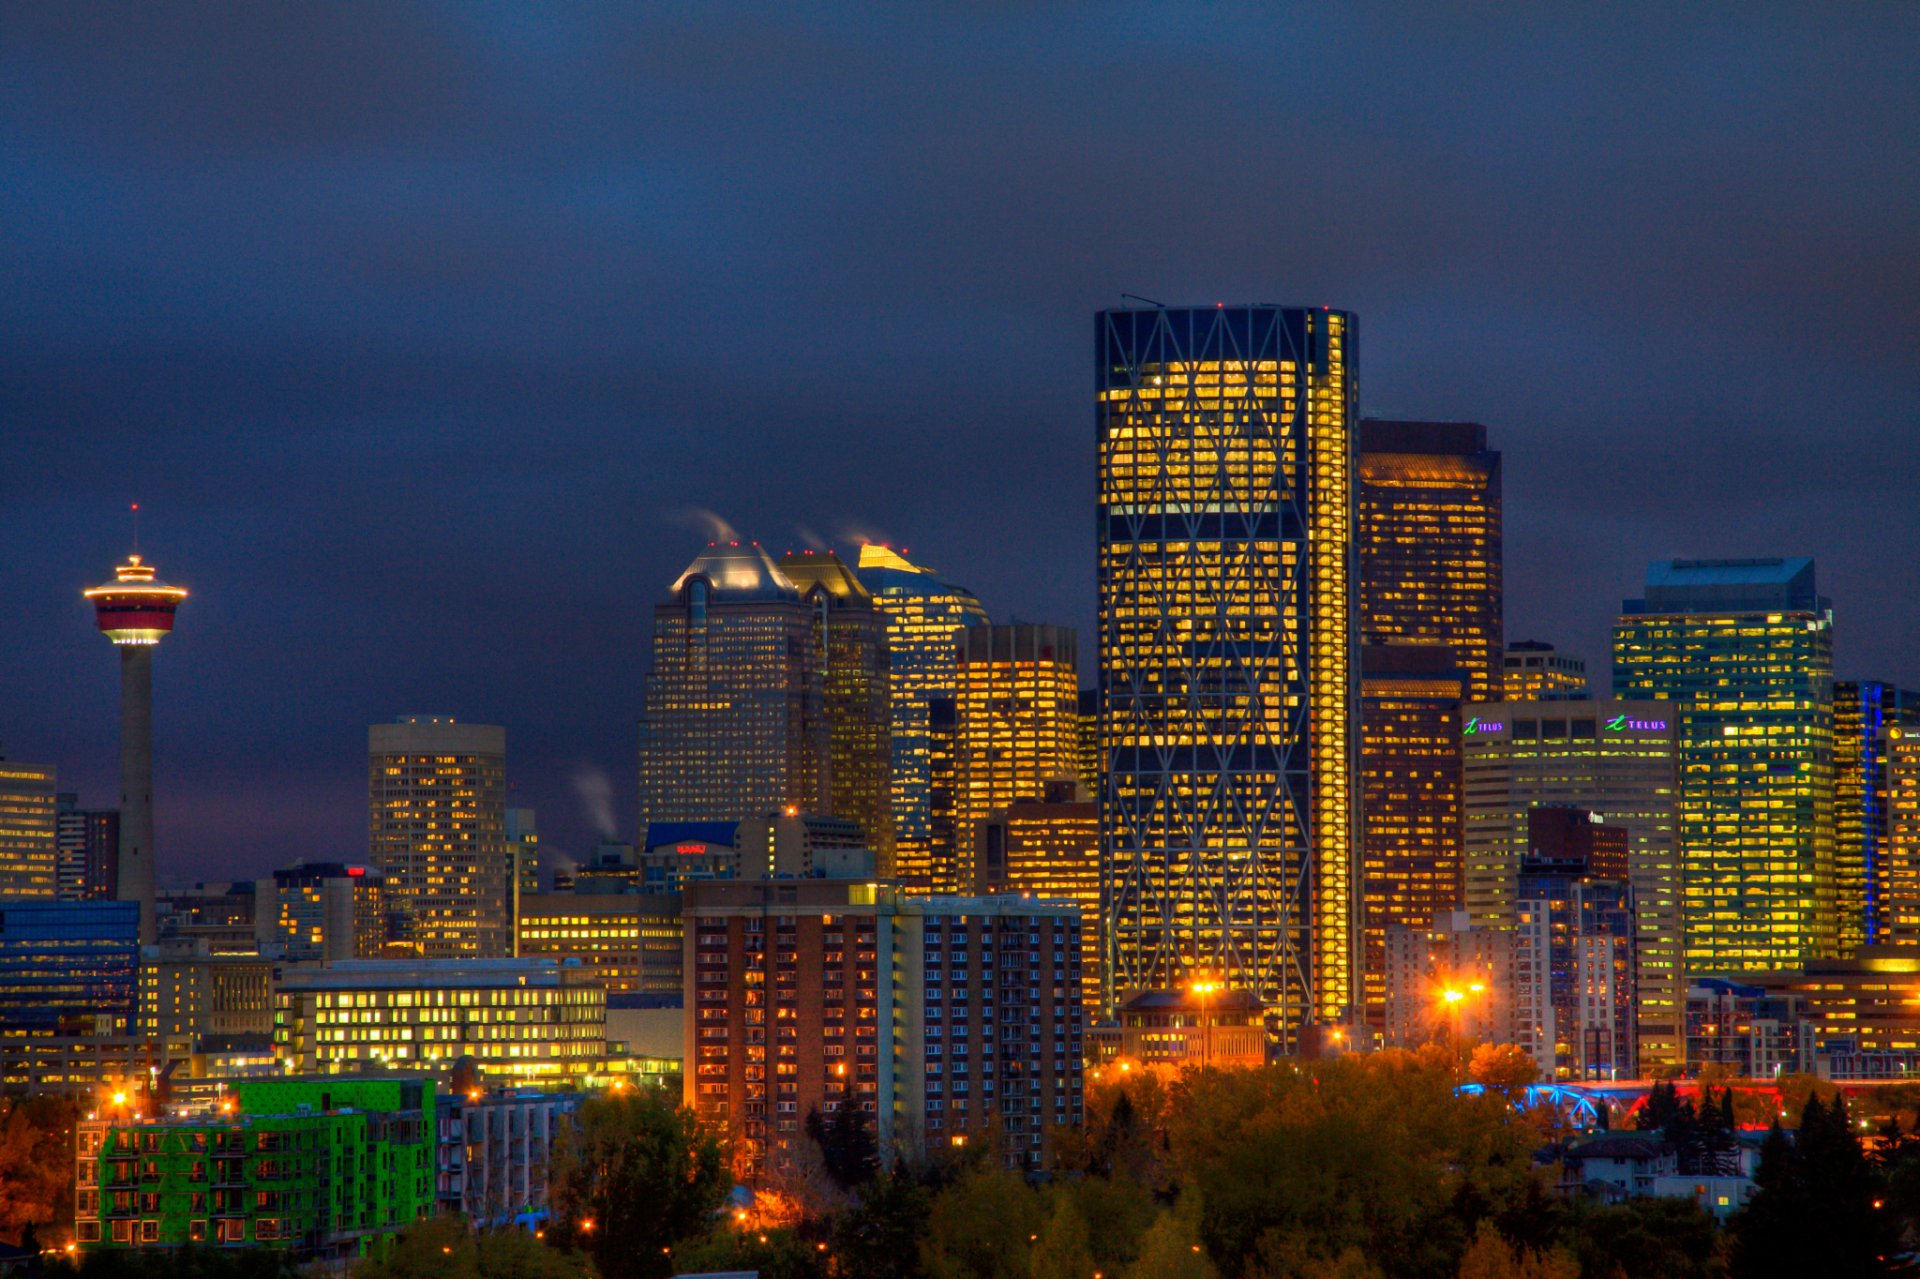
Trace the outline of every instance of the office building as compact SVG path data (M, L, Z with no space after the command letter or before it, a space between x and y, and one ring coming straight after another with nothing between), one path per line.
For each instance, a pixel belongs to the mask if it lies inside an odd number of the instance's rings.
M215 1111L186 1119L144 1116L111 1106L76 1126L76 1239L82 1249L200 1246L266 1249L290 1253L298 1260L336 1263L384 1254L401 1231L432 1214L434 1206L435 1108L431 1081L361 1079L357 1080L238 1082Z
M510 920L516 918L520 897L540 893L541 886L537 813L534 808L506 808L504 815L504 831L511 886Z
M0 755L0 900L56 899L58 895L56 772L53 767L17 762Z
M121 675L121 759L120 844L117 869L119 900L135 901L141 908L140 941L145 945L156 940L154 828L152 806L152 659L155 648L173 629L177 610L188 591L157 580L155 569L135 554L115 569L115 581L82 592L94 607L97 627L118 650Z
M816 767L824 776L817 809L858 823L884 872L891 873L894 847L893 792L891 782L891 681L889 619L853 571L832 552L806 552L784 555L778 565L796 587L811 617L811 664L818 673L824 731L807 735L808 744L827 753Z
M1096 803L1079 797L1078 789L1072 782L1054 782L1043 799L1020 800L990 814L979 825L974 846L978 853L969 892L985 895L1016 895L1035 899L1077 902L1081 909L1082 984L1091 1017L1097 1012L1102 932L1098 810Z
M1364 957L1363 1012L1374 1031L1383 1029L1386 992L1385 939L1389 927L1420 927L1461 905L1463 841L1461 709L1466 677L1449 648L1440 645L1396 644L1361 649L1361 908Z
M76 793L56 794L56 836L58 895L61 900L115 900L118 890L119 811L112 809L81 809Z
M624 868L610 872L600 859L576 877L575 893L636 890L649 893L678 893L690 882L711 879L802 877L844 872L850 865L865 867L859 873L871 878L878 873L879 856L865 845L862 827L854 820L793 811L727 822L659 822L647 827L644 849L630 874Z
M278 870L259 887L271 899L256 905L262 951L293 962L381 957L386 943L388 905L383 875L369 867L335 862L303 862Z
M977 862L977 824L994 811L1018 801L1043 799L1050 781L1077 781L1079 758L1077 651L1075 633L1067 627L1023 624L971 626L960 633L956 689L956 729L953 809L960 874L934 877L941 891L961 891L967 877L963 869Z
M1604 700L1563 702L1529 701L1466 706L1463 730L1466 836L1466 906L1474 924L1509 930L1518 923L1519 874L1528 848L1533 809L1570 806L1598 814L1607 826L1625 828L1628 838L1628 879L1634 895L1638 1042L1636 1054L1641 1068L1678 1063L1683 1050L1680 1025L1686 971L1682 965L1675 719L1670 703Z
M1613 685L1616 696L1663 700L1676 722L1680 769L1680 844L1685 856L1682 906L1688 970L1724 974L1791 966L1836 954L1839 942L1835 846L1831 606L1817 594L1812 559L1667 560L1649 565L1645 598L1626 601L1614 630Z
M1264 1008L1249 991L1210 992L1202 982L1200 994L1189 990L1136 992L1121 1005L1113 1021L1088 1029L1089 1054L1095 1080L1140 1068L1170 1077L1187 1068L1246 1069L1266 1065L1267 1036L1264 1025Z
M138 902L102 902L0 901L0 1038L129 1034L134 1030L138 990Z
M1083 689L1078 692L1076 713L1077 725L1078 779L1082 790L1088 797L1097 799L1100 789L1100 778L1104 771L1099 743L1099 696L1097 688Z
M450 716L411 715L369 727L370 861L383 875L390 909L409 920L411 942L426 958L499 957L509 954L511 873L505 839L505 731L502 727L457 722Z
M1358 496L1360 642L1369 645L1408 643L1444 644L1452 648L1466 678L1468 701L1490 701L1499 696L1503 681L1503 578L1501 454L1488 448L1486 427L1476 423L1367 419L1359 423Z
M844 880L697 883L686 894L688 990L685 1014L686 1104L728 1133L738 1175L754 1179L785 1166L805 1139L805 1117L851 1105L867 1116L884 1161L921 1156L930 1147L988 1142L1017 1167L1037 1167L1045 1130L1081 1120L1083 1035L1078 906L1014 898L906 897L893 888Z
M1840 954L1851 955L1865 945L1883 944L1881 880L1884 876L1889 833L1887 756L1892 735L1900 730L1920 730L1920 695L1879 681L1841 681L1834 684L1834 799L1836 842L1835 864Z
M467 1056L489 1077L518 1084L578 1081L604 1072L606 1061L606 991L583 966L554 960L493 958L470 960L347 960L327 966L291 966L282 971L276 997L274 1049L300 1073L335 1074L377 1069L415 1070L439 1073Z
M458 1082L437 1096L436 1210L442 1215L457 1214L478 1230L536 1227L549 1218L553 1154L587 1095L579 1092L552 1092L530 1089L461 1089Z
M1409 1048L1428 1043L1448 1043L1460 1051L1473 1044L1514 1042L1515 994L1519 988L1517 933L1473 923L1465 910L1444 911L1423 928L1398 925L1388 928L1385 941L1386 996L1382 1040L1386 1047Z
M518 926L519 955L524 958L573 959L610 993L680 994L683 985L681 898L677 892L598 894L576 892L523 896Z
M114 1033L88 1033L73 1034L0 1034L0 1092L13 1096L49 1094L94 1097L119 1091L133 1092L145 1088L170 1068L191 1061L196 1042L190 1037L164 1041L128 1031ZM132 1025L131 1015L114 1024Z
M1105 1004L1111 1008L1132 991L1183 988L1202 972L1260 999L1277 1042L1291 1047L1304 1024L1344 1020L1359 996L1356 921L1357 681L1354 677L1355 319L1344 310L1225 306L1106 311L1097 316L1095 339L1100 736L1107 763L1100 803L1109 899Z
M1905 1062L1905 1069L1891 1072L1898 1075L1920 1072L1920 950L1909 944L1866 947L1856 956L1842 960L1813 960L1800 967L1748 974L1742 981L1773 996L1790 998L1811 1029L1814 1049L1823 1057L1886 1057ZM1847 1074L1872 1074L1854 1065Z
M1585 659L1560 653L1550 643L1528 640L1507 644L1503 660L1503 689L1501 699L1509 702L1528 701L1579 700L1590 696Z
M1877 933L1881 944L1920 945L1920 730L1895 728L1887 730L1885 764L1887 779L1886 815L1887 833L1885 846L1875 871Z
M933 699L953 699L956 689L957 631L989 622L986 611L970 591L943 578L936 570L912 563L902 552L870 543L862 546L856 572L886 620L889 657L890 769L895 849L893 875L908 885L928 889L935 881L935 838L928 794L931 780L929 704Z
M1544 1080L1635 1078L1635 903L1626 876L1629 842L1626 829L1604 825L1594 814L1572 807L1536 808L1530 815L1530 847L1518 878L1513 1040L1531 1055Z
M254 955L211 955L196 947L164 943L144 952L140 965L139 1032L148 1038L166 1041L249 1035L265 1037L272 1033L274 1009L274 962Z
M1722 1067L1734 1078L1772 1080L1785 1073L1812 1073L1816 1070L1815 1031L1802 999L1786 992L1709 976L1689 983L1685 1006L1685 1064L1689 1073L1696 1074L1704 1067Z
M259 953L261 925L258 881L211 881L160 891L155 898L156 939L162 944L185 945L214 955L254 955Z

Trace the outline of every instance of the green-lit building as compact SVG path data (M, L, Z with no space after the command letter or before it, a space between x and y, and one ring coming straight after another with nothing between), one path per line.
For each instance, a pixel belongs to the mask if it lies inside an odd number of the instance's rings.
M1649 566L1645 598L1626 601L1614 630L1613 695L1676 703L1685 971L1706 974L1785 968L1836 955L1840 944L1834 802L1834 727L1831 605L1817 594L1812 559L1661 561Z
M434 1211L436 1142L434 1084L428 1080L330 1079L238 1082L212 1112L195 1117L144 1118L127 1104L95 1112L76 1127L76 1238L83 1249L196 1245L273 1248L292 1252L304 1259L339 1259L381 1254L399 1231Z

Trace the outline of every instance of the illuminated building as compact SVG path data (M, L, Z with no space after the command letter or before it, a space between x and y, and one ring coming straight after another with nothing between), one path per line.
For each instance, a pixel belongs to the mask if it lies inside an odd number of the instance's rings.
M1569 806L1599 814L1608 827L1623 827L1629 836L1627 878L1634 896L1638 1043L1636 1054L1641 1069L1680 1061L1685 972L1682 962L1675 719L1671 703L1605 701L1530 701L1467 705L1463 727L1466 848L1466 906L1475 925L1511 930L1518 923L1519 873L1528 851L1534 809Z
M819 674L824 732L809 734L807 741L816 748L824 744L827 756L819 768L826 780L814 806L821 811L857 822L885 874L893 870L894 816L891 780L891 740L889 615L880 610L868 589L833 552L804 552L784 555L778 565L798 589L812 619L812 664Z
M401 1231L432 1213L434 1207L435 1111L432 1081L364 1079L356 1080L237 1082L215 1110L191 1117L142 1116L128 1104L109 1104L76 1125L76 1239L83 1250L193 1245L288 1252L300 1260L337 1261L384 1254Z
M131 1033L44 1035L0 1035L0 1092L11 1094L97 1094L100 1090L133 1089L147 1086L171 1064L191 1062L196 1043L192 1037L164 1041Z
M1887 835L1885 847L1874 876L1879 937L1886 944L1920 945L1920 730L1896 728L1888 730L1885 762L1887 775Z
M257 955L260 948L262 922L259 915L259 885L256 881L214 882L160 892L155 901L158 942L190 946L213 955Z
M1879 681L1843 681L1834 684L1834 798L1836 843L1835 864L1837 884L1840 954L1851 955L1864 945L1882 943L1883 898L1880 889L1889 834L1887 754L1895 731L1920 729L1920 695Z
M1101 892L1097 804L1077 797L1077 789L1071 781L1050 783L1045 798L1016 801L979 822L971 891L988 895L1007 894L1053 901L1074 901L1081 907L1082 985L1090 1013L1098 1007L1098 978L1101 949Z
M81 809L75 793L56 794L56 830L58 893L62 900L114 900L117 895L117 873L120 818L116 809Z
M1507 644L1503 660L1503 701L1580 700L1590 696L1585 659L1557 652L1553 644L1529 640Z
M509 921L517 921L520 899L540 892L539 841L536 810L531 807L506 808L504 815L504 832L511 887Z
M1387 930L1385 942L1386 996L1383 1041L1386 1047L1405 1048L1437 1042L1463 1047L1472 1043L1513 1043L1514 997L1519 985L1517 933L1472 923L1466 910L1442 911L1426 927L1394 926Z
M959 892L965 875L959 863L960 839L956 815L960 792L959 777L960 761L957 698L939 697L928 701L926 725L928 784L925 802L928 816L929 839L921 871L913 876L900 876L902 884L920 891Z
M1095 688L1079 690L1076 707L1078 778L1082 791L1090 797L1097 797L1100 791L1100 777L1104 771L1099 744L1099 691Z
M1462 904L1462 835L1461 708L1465 676L1447 646L1402 644L1361 649L1361 925L1365 957L1363 1006L1367 1021L1377 1032L1383 1025L1386 991L1385 936L1391 926L1419 927Z
M457 1085L437 1095L436 1209L441 1215L458 1214L478 1231L521 1227L548 1219L553 1153L575 1123L573 1116L588 1094L506 1089L460 1091Z
M369 728L370 860L384 875L389 907L410 921L412 942L426 958L503 957L511 950L510 873L505 838L505 730L498 726L458 723L452 717L413 715Z
M889 655L891 783L895 842L894 877L921 889L933 886L936 842L929 796L931 781L930 702L956 695L957 630L988 623L988 614L970 591L944 579L933 569L913 564L902 552L869 543L862 547L856 572L886 618Z
M1136 1068L1170 1073L1186 1067L1241 1069L1263 1066L1267 1061L1263 1006L1250 992L1242 990L1203 991L1197 994L1191 991L1140 991L1122 1003L1113 1022L1089 1029L1087 1036L1096 1079Z
M1271 1033L1287 1047L1306 1023L1341 1021L1358 998L1355 863L1358 681L1353 678L1354 318L1344 310L1227 307L1103 311L1096 323L1097 532L1101 741L1107 765L1100 800L1109 903L1104 1002L1115 1007L1129 991L1184 988L1201 972L1253 993L1269 1011Z
M805 1117L854 1104L868 1117L883 1160L919 1157L927 1147L988 1143L1017 1167L1037 1166L1046 1129L1081 1121L1083 1064L1079 910L1075 905L1012 898L908 897L893 888L853 881L800 881L696 883L686 894L688 976L685 1018L686 1104L728 1133L738 1175L754 1178L785 1166L805 1140Z
M681 892L689 882L713 879L758 879L816 875L853 865L865 867L857 873L870 878L877 874L878 856L864 845L861 824L850 819L789 811L762 817L726 822L660 822L648 826L645 847L638 864L638 889L647 893ZM580 877L575 892L596 891L591 881L600 873L597 866Z
M56 773L53 767L21 763L0 756L0 898L11 900L54 899L58 896Z
M587 973L610 993L679 994L683 986L681 898L677 893L557 893L523 897L518 929L520 956L578 960Z
M1024 624L972 626L960 633L955 704L956 724L953 818L957 837L953 873L933 877L940 891L959 891L970 876L965 869L977 862L976 825L995 810L1017 801L1043 799L1049 781L1078 779L1077 652L1075 632L1066 627Z
M1371 645L1406 643L1444 644L1452 648L1466 677L1468 701L1487 701L1499 696L1503 678L1503 579L1501 454L1488 448L1486 427L1476 423L1366 419L1360 422L1358 473L1359 610L1361 643Z
M1784 1073L1812 1073L1816 1069L1814 1024L1807 1018L1804 1000L1797 996L1723 978L1706 977L1690 984L1685 997L1685 1065L1690 1074L1708 1066L1723 1067L1735 1078L1773 1079Z
M1626 601L1614 629L1613 686L1617 696L1664 700L1677 723L1680 775L1680 846L1684 850L1682 906L1687 967L1699 973L1731 973L1787 966L1834 955L1838 945L1833 796L1832 611L1816 591L1812 559L1660 561L1649 566L1645 598Z
M346 960L323 966L290 966L282 972L276 996L274 1048L298 1073L335 1074L380 1069L443 1071L467 1055L488 1077L526 1084L573 1081L602 1072L606 1064L606 991L584 966L553 959Z
M1920 950L1908 945L1869 946L1849 960L1810 960L1805 966L1746 975L1742 980L1773 993L1796 998L1813 1030L1818 1050L1823 1054L1896 1055L1905 1059L1909 1072L1920 1072Z
M291 962L381 957L387 940L387 900L383 875L367 867L340 863L302 863L275 871L261 886L272 894L272 901L257 904L256 914L265 924L263 942L270 951Z
M0 1040L54 1035L123 1034L132 1031L137 1004L139 951L137 902L62 903L49 901L16 902L0 902Z
M147 950L140 963L139 1032L146 1037L162 1040L197 1040L203 1036L270 1035L273 1023L273 962L256 956L207 954L192 947L166 944Z
M135 554L115 569L115 581L83 592L95 609L97 627L119 649L121 673L121 765L120 844L117 869L119 900L138 902L141 906L140 941L152 943L157 935L154 909L155 879L152 802L152 651L173 629L177 608L188 592L157 580L154 568Z
M825 738L820 674L813 659L813 613L796 587L757 544L710 544L672 586L672 599L654 609L653 668L647 681L641 738L639 829L661 822L718 822L793 807L813 811L824 790Z
M1635 1078L1635 916L1632 891L1626 880L1630 844L1625 828L1605 825L1596 815L1572 806L1538 807L1529 814L1530 846L1518 877L1515 984L1513 988L1514 1042L1530 1053L1545 1080Z

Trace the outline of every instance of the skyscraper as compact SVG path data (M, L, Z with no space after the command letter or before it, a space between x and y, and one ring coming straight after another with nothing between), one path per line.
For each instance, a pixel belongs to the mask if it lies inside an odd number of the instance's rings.
M1081 907L1082 986L1091 1014L1098 1005L1097 979L1101 952L1101 891L1097 804L1076 797L1077 789L1072 783L1050 783L1045 798L1017 801L992 813L979 824L973 879L963 891L981 894L1016 894L1040 900L1077 902Z
M894 847L894 818L891 776L890 657L887 615L879 610L870 591L835 553L811 551L784 555L778 565L797 588L812 617L812 664L818 672L825 732L807 735L810 745L825 744L823 812L859 822L868 846L875 850L881 874L892 874Z
M115 569L115 581L83 592L95 607L97 628L119 649L121 672L121 766L120 845L118 864L119 899L140 902L140 942L148 945L156 939L152 793L152 655L155 647L173 628L177 608L188 592L157 580L154 568L135 554Z
M56 831L58 894L62 900L113 900L117 895L117 874L120 816L116 809L81 809L77 793L56 794Z
M1840 952L1844 957L1880 940L1880 897L1878 886L1888 835L1888 755L1890 729L1920 729L1920 695L1879 681L1847 681L1834 684L1834 721L1836 865Z
M889 659L891 782L896 876L911 886L926 887L932 884L935 837L929 793L932 783L930 701L954 697L959 629L988 623L988 614L971 592L942 578L935 570L911 563L902 552L870 543L861 548L856 573L886 617Z
M996 810L1022 800L1042 800L1050 782L1075 781L1078 775L1077 640L1070 628L1022 623L970 627L961 632L957 671L954 818L957 836L957 865L944 876L936 866L935 881L950 884L949 891L961 891L972 875L965 870L977 861L978 823Z
M786 809L819 810L828 748L824 739L823 692L813 658L813 615L796 586L757 544L709 544L672 586L672 598L654 609L653 666L647 681L641 740L639 830L657 822L732 821Z
M1463 712L1466 879L1466 904L1472 924L1509 932L1518 925L1519 873L1530 848L1532 813L1539 808L1573 806L1599 814L1608 827L1624 828L1628 838L1627 878L1634 896L1638 1060L1641 1067L1682 1062L1685 981L1682 957L1675 717L1668 703L1607 701L1526 701L1467 705Z
M10 761L0 754L0 900L51 899L58 895L56 771L53 767Z
M1365 955L1364 1010L1374 1029L1384 1029L1387 980L1385 967L1387 931L1392 927L1427 928L1437 916L1461 906L1463 827L1460 713L1466 677L1447 646L1402 644L1361 649L1361 915Z
M411 940L426 958L495 958L511 954L510 867L505 838L505 730L499 726L459 723L449 716L412 715L369 727L370 860L384 876L388 907L409 921Z
M1579 657L1558 653L1552 644L1539 641L1525 640L1508 644L1504 652L1503 665L1504 674L1502 699L1508 701L1576 700L1590 695L1585 660Z
M1097 316L1095 344L1099 654L1103 746L1108 764L1100 801L1108 905L1107 1002L1128 991L1186 986L1200 972L1252 993L1267 1007L1274 1036L1290 1047L1306 1022L1342 1019L1357 997L1354 867L1356 750L1353 644L1355 321L1349 312L1261 306L1111 310Z
M1670 560L1649 565L1645 598L1626 601L1614 629L1613 684L1616 696L1667 700L1677 721L1680 768L1680 844L1684 851L1683 904L1688 968L1706 974L1789 967L1833 955L1838 947L1833 798L1832 610L1816 591L1812 559Z
M1451 645L1466 676L1469 701L1490 701L1500 696L1503 676L1503 572L1501 456L1487 447L1487 428L1477 423L1366 419L1360 422L1358 542L1361 642L1372 646L1416 641Z
M1882 944L1920 945L1920 730L1895 727L1888 731L1887 768L1887 842L1874 879L1876 895L1876 932Z

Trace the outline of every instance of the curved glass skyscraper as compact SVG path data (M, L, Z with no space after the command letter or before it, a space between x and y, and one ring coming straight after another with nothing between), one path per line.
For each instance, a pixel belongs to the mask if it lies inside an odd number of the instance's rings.
M1109 934L1106 996L1187 985L1201 977L1258 995L1281 1045L1292 1046L1302 1025L1344 1018L1356 996L1354 845L1355 807L1354 611L1355 317L1344 311L1265 306L1112 310L1096 317L1096 367L1103 866Z

